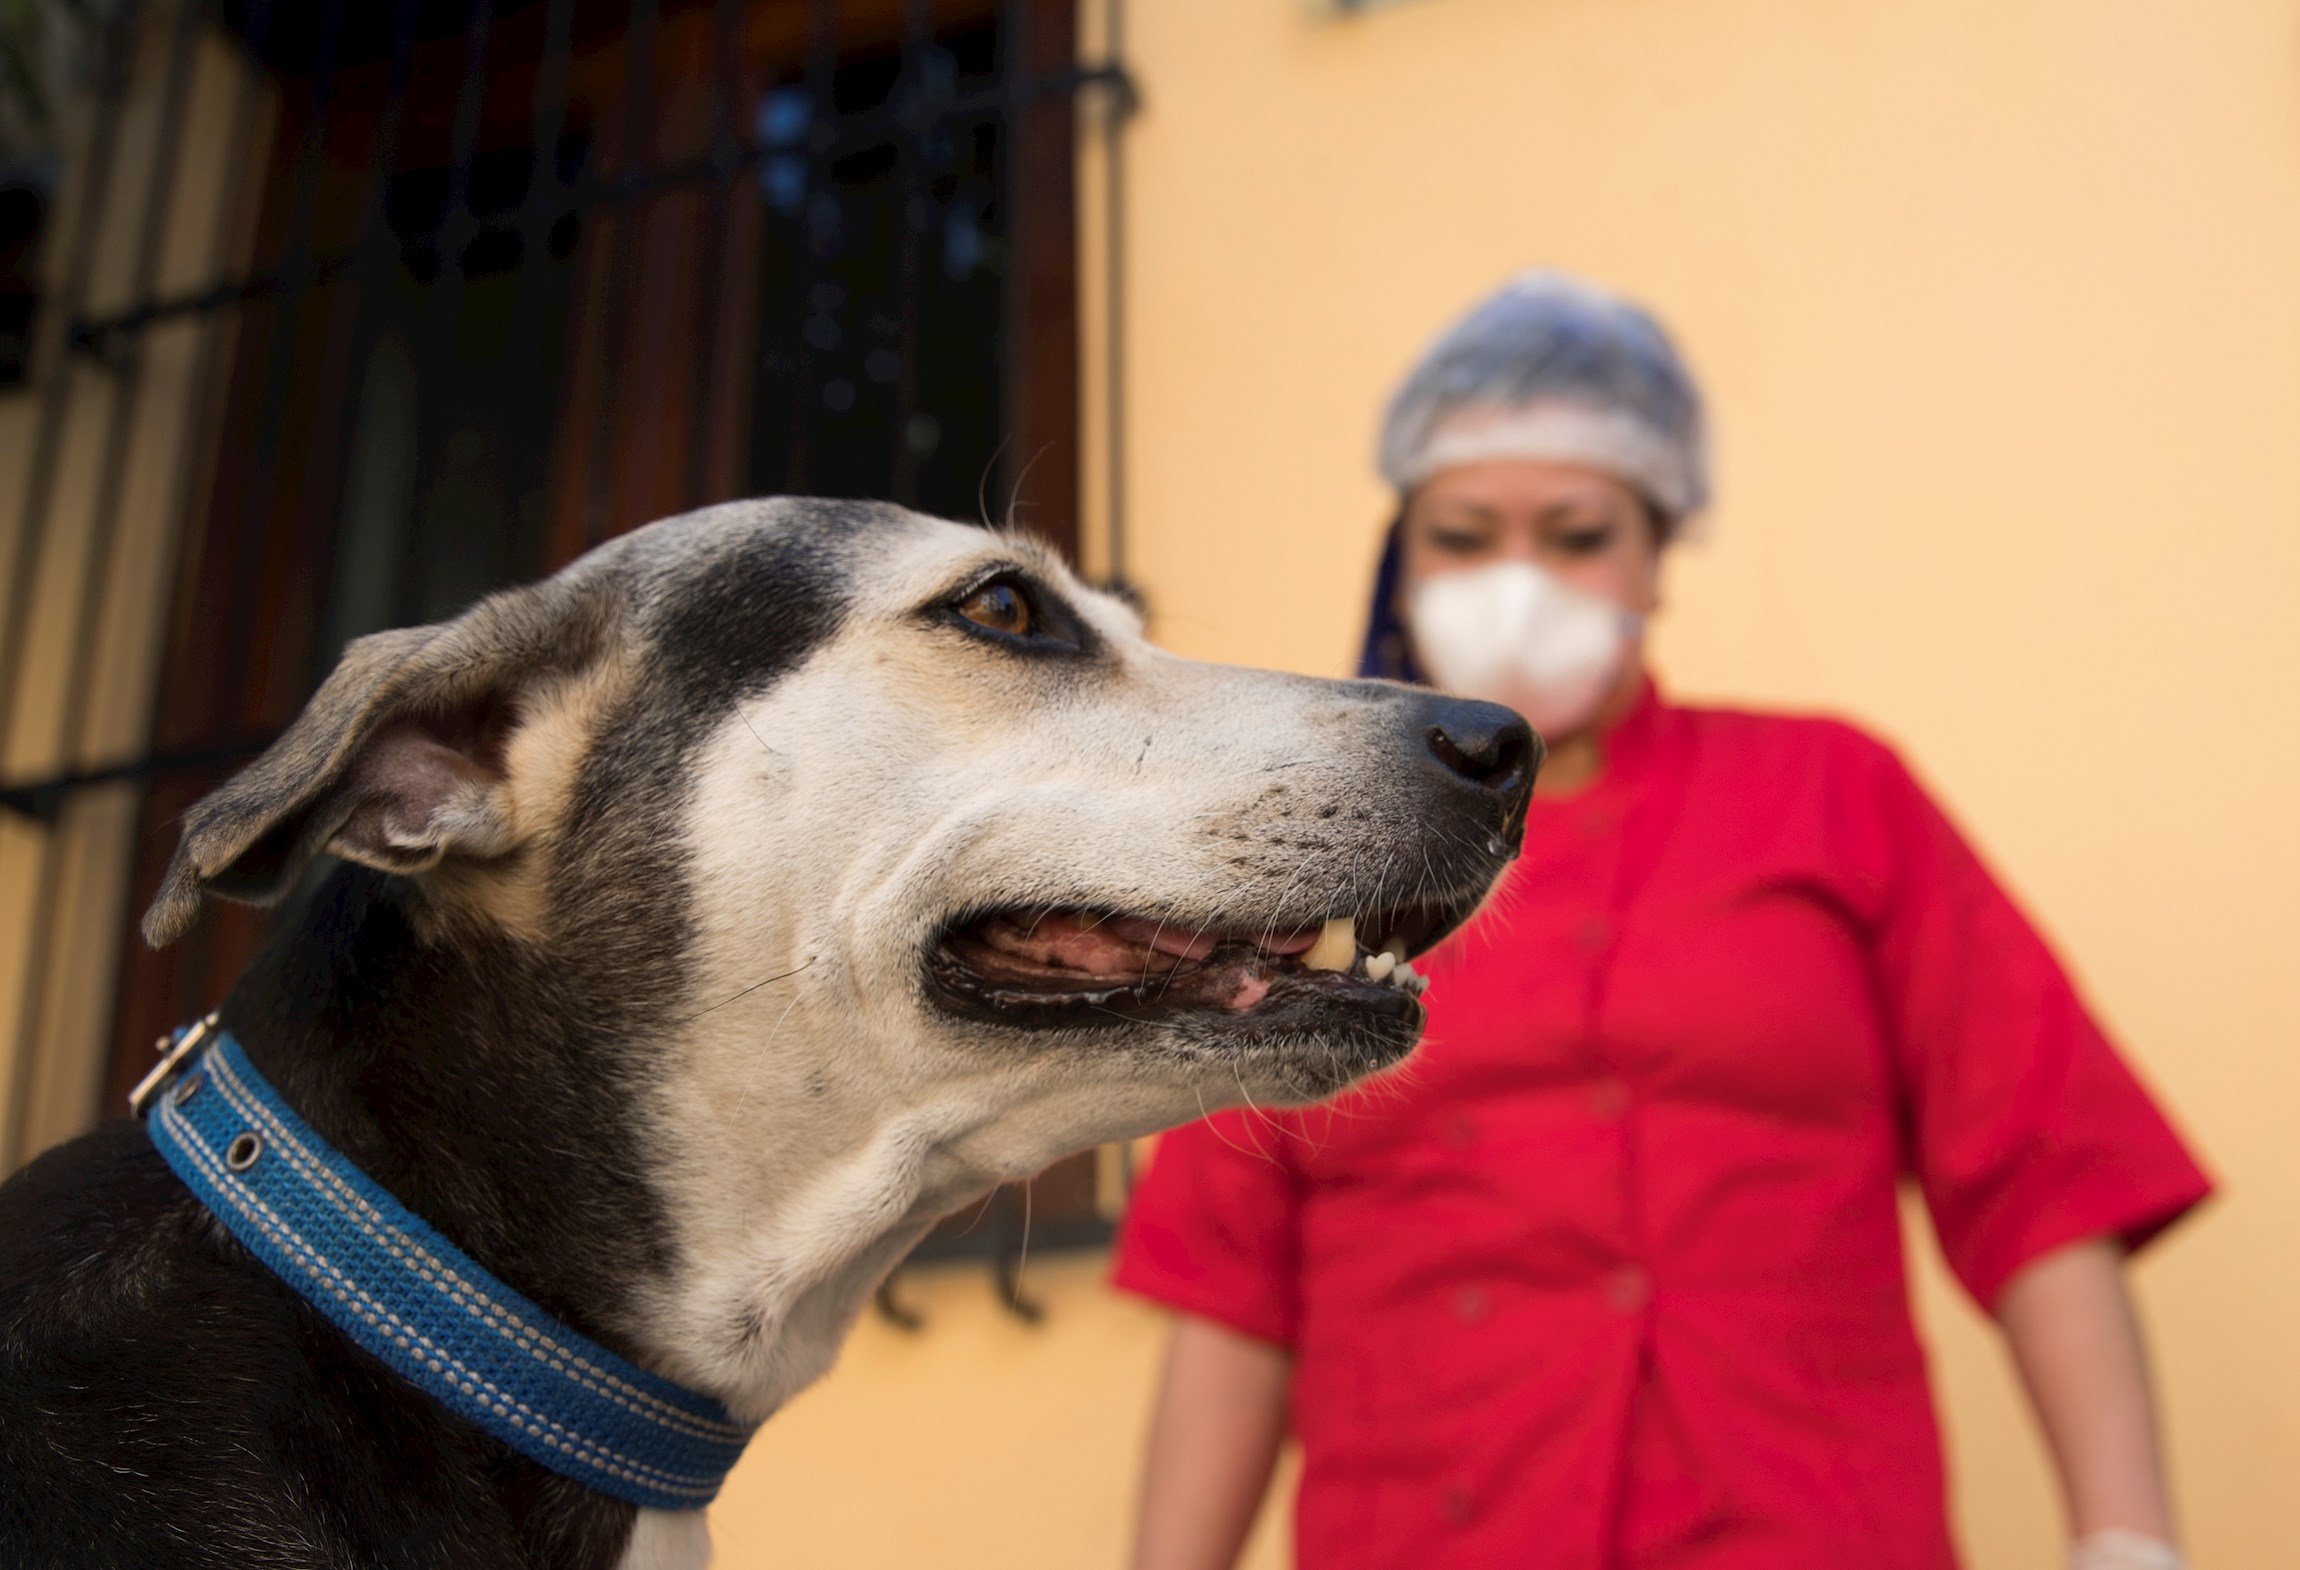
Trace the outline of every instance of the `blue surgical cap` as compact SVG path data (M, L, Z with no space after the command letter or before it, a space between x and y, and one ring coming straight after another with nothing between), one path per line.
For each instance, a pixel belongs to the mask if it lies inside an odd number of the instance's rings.
M1500 458L1523 458L1580 464L1612 475L1644 493L1674 531L1705 507L1709 493L1702 400L1689 372L1664 330L1643 309L1588 282L1555 271L1521 273L1439 336L1393 395L1383 419L1379 450L1380 471L1403 494L1442 468Z

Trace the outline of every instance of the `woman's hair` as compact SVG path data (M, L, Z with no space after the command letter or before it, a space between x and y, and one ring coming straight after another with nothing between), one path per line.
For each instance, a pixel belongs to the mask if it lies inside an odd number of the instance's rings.
M1385 536L1375 575L1372 604L1358 662L1357 676L1429 685L1415 662L1411 642L1400 611L1403 569L1405 506L1402 499Z
M1479 303L1430 344L1393 394L1384 412L1378 450L1379 468L1398 493L1409 493L1432 473L1461 464L1512 458L1572 463L1612 475L1635 488L1679 531L1706 507L1709 489L1705 414L1698 384L1663 327L1641 307L1584 280L1553 272L1527 272Z

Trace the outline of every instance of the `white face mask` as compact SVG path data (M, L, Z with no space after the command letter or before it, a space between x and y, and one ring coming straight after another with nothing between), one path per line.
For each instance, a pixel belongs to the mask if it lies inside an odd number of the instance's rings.
M1546 738L1570 735L1587 725L1617 680L1639 639L1643 619L1607 600L1570 587L1531 563L1505 562L1478 569L1441 574L1423 580L1410 591L1407 607L1415 648L1430 678L1450 693L1513 706Z

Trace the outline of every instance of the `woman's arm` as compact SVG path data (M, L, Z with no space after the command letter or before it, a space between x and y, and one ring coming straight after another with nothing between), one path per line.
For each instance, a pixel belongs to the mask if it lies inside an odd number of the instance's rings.
M1996 1313L2056 1462L2072 1530L2079 1542L2122 1531L2170 1545L2174 1532L2142 1333L2125 1287L2122 1250L2111 1240L2096 1239L2066 1246L2035 1259L2012 1277L1998 1299Z
M1283 1438L1292 1359L1284 1349L1239 1333L1210 1320L1184 1314L1172 1331L1150 1431L1134 1560L1135 1570L1230 1570L1253 1523Z

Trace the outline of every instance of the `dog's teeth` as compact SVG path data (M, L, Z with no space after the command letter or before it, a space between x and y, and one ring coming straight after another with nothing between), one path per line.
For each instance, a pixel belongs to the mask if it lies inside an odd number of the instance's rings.
M1408 963L1399 962L1389 978L1413 996L1420 996L1428 987L1428 979L1419 973Z
M1347 971L1351 966L1357 953L1353 921L1347 918L1336 918L1326 923L1314 945L1302 955L1302 962L1307 968L1330 971Z
M1369 956L1365 965L1366 973L1371 980L1380 981L1388 979L1398 964L1396 957L1386 950Z

